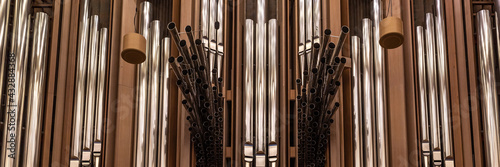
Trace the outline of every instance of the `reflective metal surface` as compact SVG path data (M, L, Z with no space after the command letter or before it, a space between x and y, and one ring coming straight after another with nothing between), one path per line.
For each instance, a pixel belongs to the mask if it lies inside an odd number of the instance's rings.
M277 144L278 140L277 139L279 135L277 131L278 125L279 99L278 94L279 96L278 85L279 80L278 75L278 65L279 55L277 54L278 46L277 40L278 36L277 19L269 19L269 53L268 57L269 75L268 81L269 81L268 91L267 92L269 100L268 105L269 103L269 161L276 161L278 152Z
M169 120L168 122L169 116L168 118L169 110L169 98L170 92L169 88L170 82L175 78L171 78L170 71L170 64L168 60L170 56L170 51L171 47L170 42L170 38L165 38L161 41L160 48L160 56L161 62L160 67L161 71L160 76L161 81L160 88L160 119L159 117L160 125L159 148L158 161L159 159L159 166L168 166L168 126Z
M267 99L266 89L267 87L267 69L266 62L267 58L266 51L267 40L266 35L267 30L266 25L266 13L265 15L266 7L266 0L257 0L257 14L256 47L256 67L255 65L256 73L256 113L256 150L258 155L260 151L261 152L265 152L265 148L266 134L267 130L265 124L267 109L266 105Z
M477 29L477 40L479 72L479 76L481 92L481 103L483 120L484 136L484 143L486 166L500 166L500 132L499 130L500 126L498 110L499 111L495 73L495 65L494 63L495 57L493 45L493 39L491 19L489 10L482 10L477 13L476 21Z
M158 149L158 114L159 100L160 76L160 21L155 20L150 23L148 43L149 47L148 46L149 52L148 56L149 66L149 100L150 98L149 107L149 118L147 122L149 125L147 139L148 137L147 154L147 166L156 166Z
M5 67L7 55L7 44L8 26L10 18L9 16L10 12L10 2L12 1L6 0L2 0L4 1L0 1L0 88L3 88L4 86ZM3 89L0 89L0 95L4 95ZM4 96L0 96L0 101L3 101Z
M353 141L354 163L353 167L363 167L363 163L364 159L363 154L363 141L362 137L363 135L363 131L361 125L362 118L361 114L362 110L362 105L361 98L363 97L361 89L361 74L360 70L361 62L361 55L360 38L356 36L351 36L351 44L352 66L353 79L352 81L353 85L352 89L353 93L352 92L353 102Z
M147 117L146 119L148 109L146 104L148 104L148 68L148 60L146 60L145 63L139 64L138 69L137 97L136 106L137 106L136 113L137 113L136 118L135 135L134 166L139 167L145 166L146 145L146 130ZM152 8L151 3L147 1L140 3L138 15L139 24L138 33L143 35L147 40L149 36L148 27L151 20ZM148 59L148 55L146 59Z
M200 20L201 24L201 33L202 37L207 38L208 38L208 22L207 22L209 18L208 11L208 0L201 0L201 16Z
M244 68L244 72L243 76L244 80L243 82L244 92L244 98L243 96L244 104L244 133L245 149L244 153L245 157L245 161L253 161L253 150L252 152L253 145L253 136L254 132L253 127L254 100L254 72L253 68L254 60L254 23L252 19L247 19L245 27L245 39Z
M364 139L365 167L371 167L376 166L375 158L376 154L374 137L374 124L375 108L374 103L373 76L373 58L372 25L372 20L365 18L362 23L362 32L363 36L362 41L362 72L363 76L362 80L363 98L364 122L363 120L364 132Z
M45 89L46 69L48 41L48 28L49 16L45 13L39 12L35 14L35 19L33 27L33 39L31 59L30 82L29 84L28 99L26 114L26 137L23 144L24 146L23 166L30 167L39 166L39 153L41 146L41 133L44 105Z
M425 56L426 56L424 32L424 28L421 26L417 26L416 30L417 52L417 60L418 82L419 107L420 117L421 137L423 153L425 155L430 155L430 150L429 141L430 143L428 124L428 109L427 100L428 96L427 89L427 78L426 61Z
M427 27L425 31L426 36L427 64L428 88L429 108L430 128L431 148L433 152L433 161L435 165L441 165L441 149L440 136L439 119L438 88L438 84L436 66L436 55L434 27L434 17L432 13L426 13L426 23Z
M319 38L321 34L321 8L322 4L320 3L323 1L319 0L313 0L313 29L314 33L313 37L315 38Z
M96 106L94 128L95 128L94 133L94 141L93 148L94 164L99 163L101 153L103 140L104 130L104 114L105 106L106 76L107 55L108 39L108 28L100 28L99 33L100 31L99 38L99 48L97 70L98 68L97 75L97 85Z
M302 47L299 47L299 65L301 70L300 71L301 80L304 81L306 80L305 76L301 73L308 70L306 64L308 63L306 58L305 49L306 40L305 35L306 37L305 22L305 0L298 0L299 20L298 27L299 25L298 30L299 34L298 35L299 42L299 46L302 45Z

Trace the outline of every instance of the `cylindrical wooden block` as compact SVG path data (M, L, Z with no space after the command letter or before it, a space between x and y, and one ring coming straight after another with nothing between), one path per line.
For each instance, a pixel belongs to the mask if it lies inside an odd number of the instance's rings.
M123 41L123 50L121 54L122 58L127 62L133 64L139 64L145 61L146 59L146 40L144 36L137 33L129 33L124 36Z
M381 35L379 42L381 46L387 49L393 49L398 47L402 45L404 41L403 24L402 20L400 18L394 17L388 17L386 18L380 22L380 37Z

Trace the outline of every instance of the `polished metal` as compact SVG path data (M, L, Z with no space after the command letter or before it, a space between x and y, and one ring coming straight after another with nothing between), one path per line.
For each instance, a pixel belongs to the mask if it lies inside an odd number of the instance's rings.
M363 153L363 141L362 137L363 135L363 131L361 126L362 116L361 117L362 109L362 103L361 98L363 97L361 89L361 74L360 70L361 62L361 53L360 38L357 36L351 36L351 51L352 59L353 87L352 86L353 92L352 91L353 99L353 128L353 142L354 162L353 167L363 167L363 160L364 162Z
M306 63L309 64L310 64L312 55L312 44L314 43L313 32L313 0L306 0L305 3L305 32L306 36L305 37L306 41L304 44L305 48L304 49L304 53L306 57ZM307 71L311 72L312 68L313 67L308 67Z
M313 2L313 16L312 14L313 20L313 32L314 30L313 38L319 38L321 34L321 13L322 1L320 0L312 0Z
M338 40L337 45L332 55L326 56L327 59L326 60L327 64L331 65L335 65L334 64L333 60L337 57L338 57L340 53L343 48L345 41L350 30L349 29L347 26L342 26L341 31L341 33Z
M454 166L453 145L452 127L452 123L449 92L449 80L448 63L446 35L446 25L444 13L444 4L443 0L435 0L436 9L435 24L436 39L437 59L438 78L440 97L439 95L440 101L441 116L440 114L441 122L441 127L442 137L443 143L442 148L444 159L445 166Z
M277 129L279 125L278 123L279 105L279 99L278 94L279 96L278 81L279 83L278 72L279 68L278 63L279 58L278 51L278 44L277 40L278 36L277 19L269 19L269 41L268 59L269 75L268 79L269 83L267 95L269 99L268 105L269 103L269 149L269 161L273 162L277 161L278 148L277 144L278 134L279 136Z
M91 156L92 149L94 129L94 120L96 99L97 77L98 50L99 46L99 33L98 29L99 17L96 15L92 15L90 19L89 44L89 48L87 56L88 60L87 64L87 68L86 93L85 97L86 99L86 104L84 118L83 144L82 153L82 163L84 162L88 163L92 160Z
M300 72L301 79L302 81L306 81L306 76L301 72L307 71L307 60L305 52L306 37L305 22L305 0L298 0L299 19L298 28L298 34L299 46L303 46L299 48L298 59L300 68Z
M138 76L136 104L137 107L136 112L136 118L134 150L134 159L133 159L135 167L141 167L146 166L146 149L147 117L148 107L147 109L148 99L148 59L143 63L138 65ZM140 4L138 12L138 33L142 35L147 39L149 38L149 34L148 29L151 19L152 11L152 5L149 1L145 1ZM148 46L148 42L146 45Z
M82 144L83 126L84 116L85 94L85 87L87 75L87 57L89 34L90 23L89 6L89 0L84 0L80 2L80 10L78 42L78 45L76 75L75 82L76 80L75 95L73 114L73 125L71 146L70 157L70 165L71 167L80 165Z
M253 127L254 103L254 67L253 69L255 55L254 54L254 23L252 19L247 19L245 24L245 37L244 70L244 80L243 84L244 90L244 98L243 96L244 104L244 135L245 147L244 149L245 161L249 162L253 161L253 136L254 132Z
M431 149L433 153L433 161L435 165L442 165L441 159L442 160L440 137L439 120L439 115L438 92L438 84L436 66L436 55L435 40L434 15L431 13L426 13L426 23L427 27L425 31L426 37L426 48L427 68L428 86L429 109L430 127Z
M429 141L430 143L428 124L428 103L427 98L428 100L427 79L426 61L425 57L426 55L425 44L425 34L423 26L417 26L416 30L417 50L417 60L418 82L419 108L420 116L421 138L421 145L424 156L430 156L430 151Z
M7 52L7 41L9 24L10 16L9 18L10 12L10 0L4 0L0 1L0 88L4 87L5 72L5 66L8 55ZM0 95L3 95L4 93L3 89L0 89ZM0 102L3 101L4 96L0 96Z
M109 34L107 28L100 28L99 33L99 48L97 70L97 88L95 116L94 129L95 127L94 134L94 140L93 149L94 163L100 162L101 158L101 154L103 141L104 131L105 104L106 88L106 76L107 72L106 71L108 47L108 40Z
M158 135L159 131L158 127L159 101L158 101L160 85L160 21L155 20L150 23L149 32L148 45L149 52L148 50L149 76L149 92L148 94L150 101L148 105L149 109L148 113L149 113L148 125L147 146L146 156L147 158L147 166L156 166L157 161L158 145Z
M158 153L159 166L168 166L168 137L169 137L168 133L169 115L168 117L169 111L169 106L170 108L169 101L170 91L169 86L172 81L175 77L171 77L170 72L170 64L168 60L170 56L170 51L171 47L170 42L170 38L163 38L160 45L160 57L161 61L160 68L161 69L160 76L160 106L159 111L160 109L160 119L159 117L160 125L159 146L159 155Z
M500 2L498 2L497 4L496 2L497 8L495 9L497 9L495 13L495 21L496 19L495 23L496 35L497 51L498 55L500 55L500 23L499 17L500 7ZM498 58L499 64L500 62L500 56Z
M477 13L476 21L477 29L477 43L478 53L479 75L481 96L481 104L483 121L484 135L485 163L486 162L485 166L500 166L500 130L499 111L497 91L495 76L495 57L493 45L493 37L490 10L482 10Z
M208 28L209 34L209 38L208 38L210 42L215 41L216 41L216 37L217 33L215 28L215 24L217 19L217 0L209 0L209 30Z
M362 41L362 72L363 76L362 78L363 100L364 122L363 120L364 138L364 144L365 162L364 166L369 167L376 166L376 154L375 135L374 133L375 129L374 125L375 125L374 119L375 114L374 112L375 110L373 76L373 51L372 20L365 18L362 22L362 32L363 36Z
M267 84L267 68L266 63L267 57L266 50L267 42L266 34L267 30L266 25L266 0L257 0L257 5L256 44L256 58L255 62L256 80L256 113L257 111L256 118L256 148L257 154L265 154L265 148L266 134L267 130L265 124L267 109L266 105L267 103L267 96L266 92Z
M28 97L26 116L26 137L23 144L24 146L23 166L27 167L40 166L39 162L41 145L41 135L43 118L44 104L47 63L48 37L48 27L49 17L46 13L40 12L36 12L33 28L33 42L32 46L30 79Z
M201 24L201 36L208 39L208 21L209 17L208 10L208 0L201 0L201 16L200 20Z

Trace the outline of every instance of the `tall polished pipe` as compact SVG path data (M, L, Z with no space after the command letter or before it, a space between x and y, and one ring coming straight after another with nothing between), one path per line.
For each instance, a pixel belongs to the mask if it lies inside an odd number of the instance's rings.
M418 87L419 93L420 120L421 130L422 150L425 155L430 155L430 150L429 141L430 143L428 124L428 111L427 100L428 96L427 91L427 74L425 58L425 47L424 28L421 26L417 26L416 30L417 46L417 55Z
M376 127L377 159L378 166L384 167L389 165L388 162L388 148L387 144L386 119L386 100L385 93L386 89L385 80L385 57L383 48L379 44L380 35L379 31L380 31L379 23L383 17L383 4L381 0L373 0L373 17L374 21L373 28L373 45L374 77L375 95L374 95L376 103L375 107Z
M257 144L256 151L259 152L265 152L265 137L266 131L265 122L266 104L267 100L266 89L267 78L266 71L267 73L266 60L267 60L266 51L267 40L266 35L267 30L266 27L266 0L257 0L257 18L256 45L257 43L256 52L256 78L257 76L256 85L256 106L257 116L256 123L257 127L256 144Z
M436 0L436 12L435 23L437 58L437 63L440 95L441 121L441 127L443 139L443 144L442 148L444 156L445 166L454 166L452 129L451 116L451 112L449 96L449 84L448 77L449 79L448 65L446 36L446 32L444 16L444 4L443 0Z
M277 129L278 125L277 119L279 108L279 100L278 93L279 95L278 86L278 62L279 56L277 53L278 48L277 37L277 20L272 18L269 22L269 53L268 57L269 67L269 88L268 92L269 102L269 157L270 161L272 160L276 161L278 149L276 144L278 135Z
M374 96L373 92L373 59L372 26L372 20L365 18L362 23L362 32L363 36L362 43L362 60L363 88L363 96L364 119L363 123L364 127L364 138L365 166L370 167L376 166L375 158L376 154L374 137L374 120L373 116L375 116Z
M6 62L5 63L8 54L6 53L7 51L7 39L9 23L10 5L11 0L8 0L4 1L0 1L0 88L4 87L5 66ZM3 89L0 89L0 95L4 95ZM0 96L0 101L3 101L3 96Z
M482 10L477 13L476 24L477 25L478 49L480 76L479 78L481 86L481 97L484 132L484 142L486 166L500 166L500 124L498 111L499 111L495 74L495 65L494 63L495 57L493 46L493 39L491 19L489 10Z
M321 0L313 0L313 24L314 38L319 38L321 34L321 9L322 3L321 5Z
M93 150L94 154L100 154L102 149L102 145L104 132L104 114L105 106L106 76L107 53L108 41L108 28L101 28L99 38L99 50L97 78L97 86L96 105L95 120L94 129L95 127L94 136L94 141Z
M247 18L245 29L245 54L244 61L245 59L244 70L244 102L245 134L245 139L244 137L245 145L245 161L253 161L253 132L254 134L253 127L254 100L254 93L254 84L253 86L254 78L254 72L253 68L254 62L254 24L253 20Z
M77 60L78 58L77 66L76 79L75 77L76 83L73 116L72 142L71 145L70 158L72 159L70 162L70 166L77 166L80 164L82 139L83 119L85 99L85 85L87 69L87 50L89 34L89 0L84 0L80 2L80 20L79 24L78 45Z
M327 58L326 62L331 65L335 64L333 62L334 58L338 57L340 53L343 48L344 43L348 33L349 33L350 29L346 26L342 26L341 31L337 45L337 46L334 51L332 55L327 57Z
M217 0L209 0L209 35L209 43L213 41L216 41L216 37L217 31L216 33L215 25L217 18Z
M306 53L306 40L305 35L306 37L305 30L305 0L298 0L299 19L298 24L298 29L299 35L298 33L299 45L299 51L298 58L300 69L299 74L300 72L301 79L303 82L306 81L303 72L308 70L307 67L307 61L305 51Z
M361 101L362 93L360 85L361 81L360 62L361 62L360 45L360 38L354 35L351 39L351 46L352 62L353 84L353 135L353 139L354 150L353 148L354 156L354 167L362 167L364 159L363 156L363 152L362 145L363 147L362 138L362 133L363 131L361 125L362 118L361 115L362 103Z
M46 69L48 38L48 26L49 18L47 14L39 11L35 16L34 27L31 61L31 66L27 108L26 129L26 137L24 141L24 146L23 166L28 167L39 166L39 156L41 136L42 120L42 116L44 108L45 85L46 73Z
M147 166L156 166L157 157L158 149L158 112L159 102L158 102L160 83L160 22L161 21L155 20L150 23L148 43L149 43L149 55L148 53L149 61L149 87L149 97L150 101L149 106L149 115L148 124L149 122L148 131L149 129L148 136L147 156Z
M307 64L310 64L312 55L312 46L314 42L313 35L313 5L312 1L314 0L306 0L305 3L305 29L306 35L305 37L306 41L304 44L305 50L304 48L304 53L306 57ZM310 68L305 70L311 71L313 67L309 67ZM309 51L309 52L306 51L310 50Z
M92 15L90 19L89 43L88 60L86 92L86 104L84 118L84 126L83 143L82 162L90 163L91 159L91 155L93 140L94 120L96 96L97 78L98 49L99 45L99 34L98 29L99 17L96 15Z
M495 24L496 30L496 38L497 48L497 52L499 56L498 58L499 64L500 62L500 22L499 18L500 6L500 2L499 2L495 4L497 5L497 6L495 14L495 18L496 22L495 20L496 26ZM500 0L497 0L499 1L500 1Z
M201 24L201 36L204 38L208 38L208 21L209 17L208 10L208 0L201 0L201 16L200 20Z
M161 62L160 67L161 71L160 74L161 78L160 91L160 120L159 118L160 123L160 127L159 146L159 155L158 153L159 166L168 166L168 126L169 120L168 122L169 116L168 118L169 110L169 99L170 91L169 86L173 79L170 74L170 62L167 60L170 56L170 38L165 38L161 41L160 50L160 54Z
M427 68L429 101L430 127L431 128L430 133L430 138L432 139L431 144L431 149L433 152L433 160L435 165L441 165L441 148L440 137L439 124L438 91L437 87L438 87L437 79L436 62L435 36L434 31L435 33L434 22L434 17L432 13L426 13L426 22L427 28L425 31L426 35L427 63Z
M146 133L147 129L146 127L147 119L146 117L148 109L146 105L148 102L148 59L143 63L138 65L138 70L137 97L136 103L137 109L136 108L137 113L136 117L135 136L136 136L134 145L134 167L141 167L145 166L146 145ZM152 10L152 5L149 1L145 1L140 4L138 15L139 24L138 33L142 35L148 40L149 35L148 28L151 20ZM148 43L145 44L148 45Z
M222 44L223 42L224 23L224 0L218 0L217 9L217 21L219 25L217 32L217 44Z

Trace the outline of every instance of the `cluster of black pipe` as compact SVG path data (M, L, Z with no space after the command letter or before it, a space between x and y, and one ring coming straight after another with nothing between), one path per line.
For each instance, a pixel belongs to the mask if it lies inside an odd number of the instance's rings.
M223 158L223 149L222 145L223 137L223 107L222 78L217 78L219 69L217 61L218 56L214 56L213 66L210 66L209 55L221 55L218 49L212 50L209 45L205 46L200 39L194 39L192 27L188 25L185 29L189 42L190 46L187 45L187 41L180 39L175 23L168 23L168 29L179 51L179 56L175 58L170 56L169 62L178 80L176 84L182 92L183 96L182 104L189 113L187 119L191 125L189 129L191 133L191 140L194 146L197 162L197 166L222 166Z
M302 54L307 55L311 55L310 59L305 58L300 64L304 67L302 73L302 79L296 79L298 93L297 98L298 105L297 109L298 117L298 130L299 146L298 148L299 166L324 166L326 161L325 155L328 142L328 138L330 134L330 125L335 121L331 118L339 108L341 103L335 102L335 97L340 87L340 83L339 79L345 67L346 59L338 56L345 41L349 28L344 25L336 47L333 42L328 42L332 31L328 29L324 31L324 35L320 38L321 43L314 43L309 51L307 48Z

